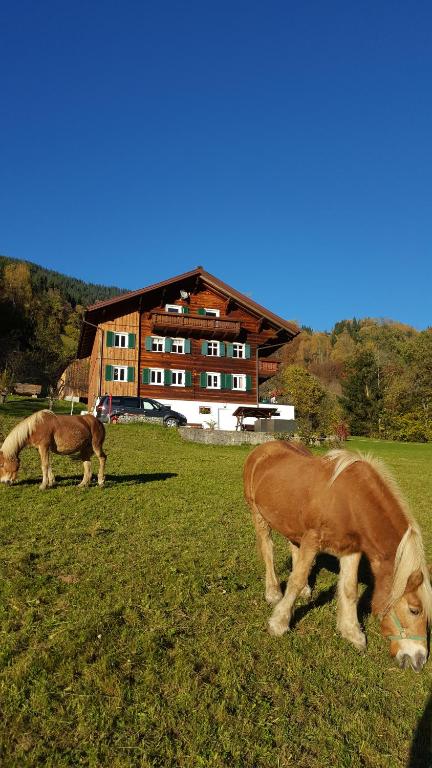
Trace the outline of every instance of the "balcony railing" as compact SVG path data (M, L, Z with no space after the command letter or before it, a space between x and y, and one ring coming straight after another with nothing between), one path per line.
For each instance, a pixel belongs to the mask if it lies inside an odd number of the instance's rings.
M279 361L272 361L259 359L258 364L258 373L261 378L268 378L275 375L277 373L280 363Z
M240 334L240 321L225 318L205 316L198 314L180 314L164 312L151 312L151 319L154 329L173 331L177 331L183 333L198 331L202 331L207 334L234 337Z

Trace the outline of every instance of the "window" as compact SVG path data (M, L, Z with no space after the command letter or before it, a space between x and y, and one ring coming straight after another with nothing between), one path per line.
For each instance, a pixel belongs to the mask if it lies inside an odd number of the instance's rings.
M207 388L211 388L220 389L220 373L207 372Z
M219 356L219 342L217 341L210 341L208 342L207 343L207 355L210 356Z
M206 316L213 317L219 317L220 315L220 309L204 308L204 313Z
M154 368L150 369L150 378L149 383L155 385L163 385L164 383L164 371L165 370L161 369Z
M246 389L246 376L243 374L233 374L232 377L232 390L238 390L245 391Z
M128 334L126 333L114 333L114 347L127 348L128 346Z
M128 379L128 370L127 366L112 366L112 381L126 382Z
M164 350L164 338L160 337L151 337L151 351L158 352L163 352Z
M185 340L183 339L177 338L173 338L172 341L172 345L171 350L173 353L184 354L185 350Z
M172 370L171 373L171 382L172 386L185 386L185 371L183 370Z
M235 358L244 358L245 356L245 345L241 343L233 343L232 348L232 357Z
M181 314L183 310L183 307L179 305L175 305L167 304L165 306L165 311L169 313L174 313Z

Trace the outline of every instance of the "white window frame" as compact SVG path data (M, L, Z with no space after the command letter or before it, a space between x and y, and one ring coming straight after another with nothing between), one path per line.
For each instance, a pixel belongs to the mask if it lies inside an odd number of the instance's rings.
M128 333L126 332L118 332L114 331L114 347L124 349L128 348L129 344L128 343ZM121 343L122 340L124 341L124 344ZM118 340L120 343L117 343Z
M207 372L207 389L221 389L221 374L217 372ZM215 384L212 380L210 384L209 382L209 378L211 377L216 377L216 378L217 383Z
M166 304L165 307L165 311L174 314L174 313L181 314L184 308L180 305Z
M152 350L150 351L159 353L165 351L165 337L156 336L152 336ZM162 349L154 349L153 345L159 343L162 347Z
M246 375L244 374L243 374L236 373L232 374L232 385L231 389L235 391L246 391ZM238 386L235 385L238 384Z
M172 337L172 345L171 352L174 354L185 354L185 339L183 338L178 338L174 337L173 339ZM174 351L173 346L178 344L181 343L182 349L180 350L175 350Z
M112 370L112 381L118 383L127 383L128 377L128 366L123 366L113 365ZM117 373L117 378L116 376Z
M164 384L164 369L162 368L150 368L149 371L149 384L152 385L159 386L163 386ZM155 379L158 373L160 373L160 375L161 381L152 381L153 375L154 373L155 375Z
M216 356L220 356L220 342L216 340L210 340L212 341L207 341L207 356L212 356L212 357ZM217 351L216 353L209 353L210 345L216 345Z
M185 387L185 370L173 369L171 369L171 375L172 379L171 382L171 386L184 387ZM179 375L181 375L182 379L180 383L173 380Z
M218 309L212 308L208 308L204 307L204 312L206 316L211 317L220 317L220 310Z
M245 343L233 342L232 346L233 352L232 357L235 359L245 359ZM237 354L234 354L235 350L237 351Z

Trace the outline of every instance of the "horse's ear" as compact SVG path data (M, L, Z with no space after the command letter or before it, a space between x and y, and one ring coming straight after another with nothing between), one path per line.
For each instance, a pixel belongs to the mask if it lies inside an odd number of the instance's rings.
M408 579L405 590L405 594L413 592L419 588L423 582L424 578L423 573L419 568L411 574Z

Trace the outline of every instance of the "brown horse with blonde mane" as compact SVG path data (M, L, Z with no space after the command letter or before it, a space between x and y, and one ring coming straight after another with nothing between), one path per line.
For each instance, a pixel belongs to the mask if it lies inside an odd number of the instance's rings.
M84 475L80 487L88 486L92 478L90 457L95 453L99 460L98 485L103 486L105 478L105 466L106 456L102 448L105 437L105 427L93 415L87 414L81 416L63 415L59 416L48 410L41 410L19 422L9 434L0 449L0 482L11 484L16 478L20 465L19 455L22 449L29 445L38 448L41 460L42 472L41 490L52 486L56 483L51 465L50 452L65 455L78 454L84 465Z
M331 451L323 457L315 457L303 446L275 440L259 446L249 455L244 468L244 486L246 499L251 508L259 547L266 566L265 595L268 603L275 605L269 624L269 633L279 636L288 630L294 603L299 595L309 596L308 576L317 553L326 552L339 557L340 569L338 585L338 628L342 635L361 651L366 647L366 640L359 624L357 613L358 587L358 567L362 553L368 558L374 578L372 613L380 618L382 635L390 640L390 652L402 668L410 666L416 671L421 670L427 658L427 631L432 613L432 593L420 531L393 479L379 460L343 450ZM292 552L292 571L283 597L273 564L272 528L290 540Z

